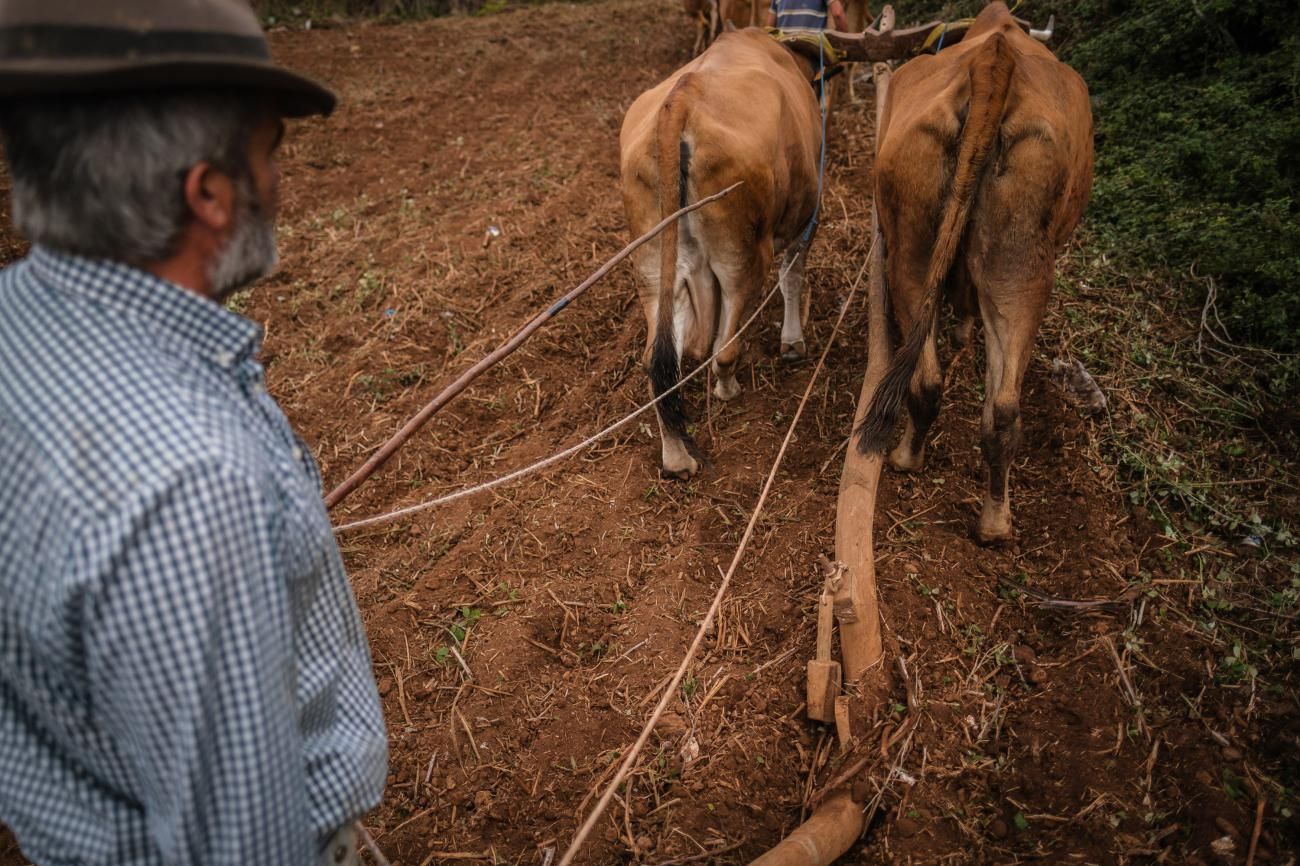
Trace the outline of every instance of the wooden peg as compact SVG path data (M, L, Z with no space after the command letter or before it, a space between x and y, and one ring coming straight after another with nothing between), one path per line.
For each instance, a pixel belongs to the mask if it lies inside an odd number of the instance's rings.
M831 659L833 619L833 598L828 588L823 590L818 606L816 656L807 665L807 714L810 719L826 722L833 722L835 718L835 700L839 693L841 674L840 662Z

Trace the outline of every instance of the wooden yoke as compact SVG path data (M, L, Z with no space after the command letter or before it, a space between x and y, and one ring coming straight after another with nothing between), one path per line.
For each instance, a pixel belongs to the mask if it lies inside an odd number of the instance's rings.
M949 45L959 42L974 23L974 18L961 19L953 22L935 21L900 30L894 30L895 14L892 6L887 5L882 9L879 25L857 34L828 30L824 33L827 43L836 53L841 62L879 62L907 59L940 44ZM1044 30L1033 29L1027 20L1016 18L1017 24L1033 37L1045 43L1053 36L1054 15Z

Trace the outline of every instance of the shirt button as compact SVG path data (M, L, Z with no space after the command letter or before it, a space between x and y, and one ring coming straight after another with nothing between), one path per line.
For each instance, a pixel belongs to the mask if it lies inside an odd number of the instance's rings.
M303 455L301 448L295 446L292 450L291 454L295 461L299 461L302 459Z
M223 350L216 353L215 360L218 365L224 368L228 368L233 364L234 358L232 353L228 351Z

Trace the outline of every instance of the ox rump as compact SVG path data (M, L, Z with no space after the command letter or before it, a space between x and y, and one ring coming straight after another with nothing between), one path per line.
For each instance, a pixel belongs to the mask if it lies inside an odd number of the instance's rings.
M679 382L683 356L701 360L713 354L714 396L726 401L740 393L734 369L740 351L739 341L729 342L760 295L775 255L784 254L781 287L785 302L780 348L789 360L807 355L802 326L809 304L801 299L809 228L817 206L821 120L812 86L813 65L756 28L723 33L704 53L637 99L626 114L620 137L622 195L632 236L640 235L676 209L743 180L743 184L724 199L685 216L634 255L640 276L639 295L648 326L644 357L654 396L659 397ZM689 478L699 470L698 452L687 431L687 418L680 392L671 393L657 405L664 476Z
M938 414L942 379L936 348L936 321L942 295L946 293L959 317L957 337L963 344L971 338L977 312L985 330L986 365L981 444L988 471L988 489L977 528L985 543L1012 538L1009 471L1021 438L1020 401L1022 382L1054 280L1055 260L1079 222L1090 193L1093 169L1093 129L1087 88L1081 77L1022 29L1001 2L986 7L958 45L908 62L894 74L879 124L874 196L883 243L885 277L893 315L905 340L868 408L857 445L865 453L881 453L889 444L900 409L907 408L903 437L888 459L896 468L913 472L923 465L927 433Z

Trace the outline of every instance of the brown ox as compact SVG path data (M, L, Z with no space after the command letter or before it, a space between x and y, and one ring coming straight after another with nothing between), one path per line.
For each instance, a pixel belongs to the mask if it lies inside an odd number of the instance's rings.
M904 401L908 415L902 440L889 456L892 465L911 472L922 467L927 433L938 413L942 380L935 344L936 316L944 287L959 317L958 340L970 340L977 310L984 325L987 358L981 444L990 477L977 533L986 542L1012 537L1008 474L1021 437L1020 398L1022 381L1053 282L1055 259L1076 226L1087 203L1092 181L1093 137L1088 91L1081 77L1019 28L1002 3L986 6L960 44L904 64L892 79L878 131L880 138L875 177L875 199L885 252L885 275L894 316L905 339L869 408L858 445L865 454L885 449Z
M696 38L692 51L692 57L699 55L721 32L755 26L761 26L765 23L768 6L767 0L683 0L683 9L697 24Z
M688 215L637 252L636 263L643 278L639 293L648 328L645 354L653 392L657 397L679 382L682 355L702 359L721 349L713 364L715 396L726 401L740 393L734 370L739 351L738 341L724 347L761 291L775 254L784 251L782 290L785 300L781 347L787 358L806 354L801 322L807 308L801 301L806 246L801 237L816 208L821 127L817 103L810 85L812 65L758 30L725 32L701 55L635 101L627 113L620 136L622 193L632 235L642 234L673 210L741 181L745 183L723 199ZM688 479L698 468L679 391L658 403L664 474Z

